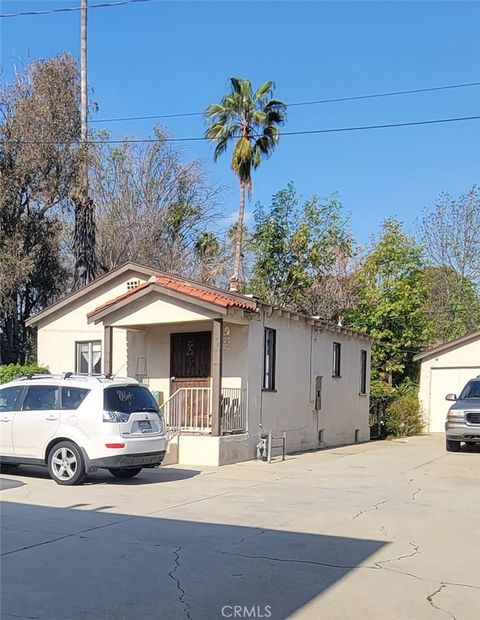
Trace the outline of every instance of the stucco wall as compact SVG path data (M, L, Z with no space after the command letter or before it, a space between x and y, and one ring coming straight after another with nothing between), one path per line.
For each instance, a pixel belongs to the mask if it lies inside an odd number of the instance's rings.
M446 393L454 393L458 394L468 380L480 373L480 337L475 340L451 348L436 355L426 358L421 361L419 396L422 407L428 425L428 429L432 432L444 432L445 417L450 404L445 399Z
M287 452L312 449L319 446L319 430L323 431L322 446L331 446L355 442L355 429L358 429L358 441L369 441L368 411L369 407L369 395L360 395L360 350L367 350L368 370L370 366L370 342L342 333L323 331L305 324L303 320L294 320L274 315L251 321L249 340L249 427L251 435L258 439L258 426L261 422L264 431L287 432ZM276 388L274 392L262 391L261 386L263 371L263 337L264 327L269 327L277 330L276 377ZM333 341L342 344L341 378L332 378ZM322 375L322 407L318 413L314 408L315 378Z
M77 300L41 321L37 329L37 358L39 363L47 366L51 372L56 373L75 370L75 341L101 340L102 344L102 355L104 349L103 344L104 330L103 325L87 324L87 314L95 308L127 291L127 282L133 279L146 281L148 277L133 271L123 274ZM114 329L113 336L113 345L116 352L113 367L113 373L126 374L126 334L124 330Z

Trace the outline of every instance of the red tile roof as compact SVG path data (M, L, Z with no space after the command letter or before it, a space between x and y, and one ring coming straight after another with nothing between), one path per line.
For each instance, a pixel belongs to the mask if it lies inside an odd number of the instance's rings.
M87 314L89 318L117 303L134 295L140 290L155 285L173 290L190 297L197 299L225 308L229 307L242 309L249 312L255 312L258 306L254 300L235 294L230 294L208 286L193 282L186 281L172 276L161 274L154 276L147 282L143 283L136 287L113 299L106 302Z

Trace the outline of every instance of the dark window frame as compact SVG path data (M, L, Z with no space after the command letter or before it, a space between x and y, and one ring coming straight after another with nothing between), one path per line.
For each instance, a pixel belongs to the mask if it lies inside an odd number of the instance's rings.
M367 350L361 349L360 354L360 395L367 395L367 377L368 355Z
M102 373L103 357L104 352L103 348L103 344L101 339L97 339L93 340L85 340L75 341L75 374L93 374L98 375ZM92 345L89 348L89 368L88 373L82 373L80 370L80 346L86 344ZM92 356L93 352L93 345L97 345L100 344L100 373L94 373L93 371ZM91 366L92 370L89 370Z
M337 342L333 342L332 353L332 378L341 378L341 347L342 349L341 343Z
M277 345L276 330L265 326L264 331L263 356L263 369L262 390L265 391L276 392L276 362L277 352L276 354Z

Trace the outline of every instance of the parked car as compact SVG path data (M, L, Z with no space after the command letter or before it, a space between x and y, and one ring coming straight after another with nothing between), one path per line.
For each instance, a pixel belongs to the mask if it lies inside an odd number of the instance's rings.
M454 401L448 412L445 426L446 434L446 450L452 452L460 451L461 442L470 443L480 442L480 377L476 377L468 382L457 399L457 394L448 394L445 400Z
M163 419L155 399L147 387L130 378L109 379L98 376L84 376L67 373L61 376L41 375L15 380L0 386L0 463L11 465L31 464L47 466L52 479L60 485L81 484L88 473L99 468L108 469L116 478L130 478L138 474L142 468L159 466L164 458L167 444Z

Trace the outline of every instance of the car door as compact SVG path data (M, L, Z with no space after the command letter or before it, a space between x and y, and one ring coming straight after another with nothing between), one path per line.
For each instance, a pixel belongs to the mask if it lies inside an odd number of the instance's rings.
M13 421L20 399L23 390L23 386L11 386L0 389L0 455L5 456L13 456L14 452L12 435Z
M15 413L13 424L13 442L15 457L44 459L44 451L47 444L55 435L60 423L59 398L60 388L55 385L31 385L27 387L20 410Z

